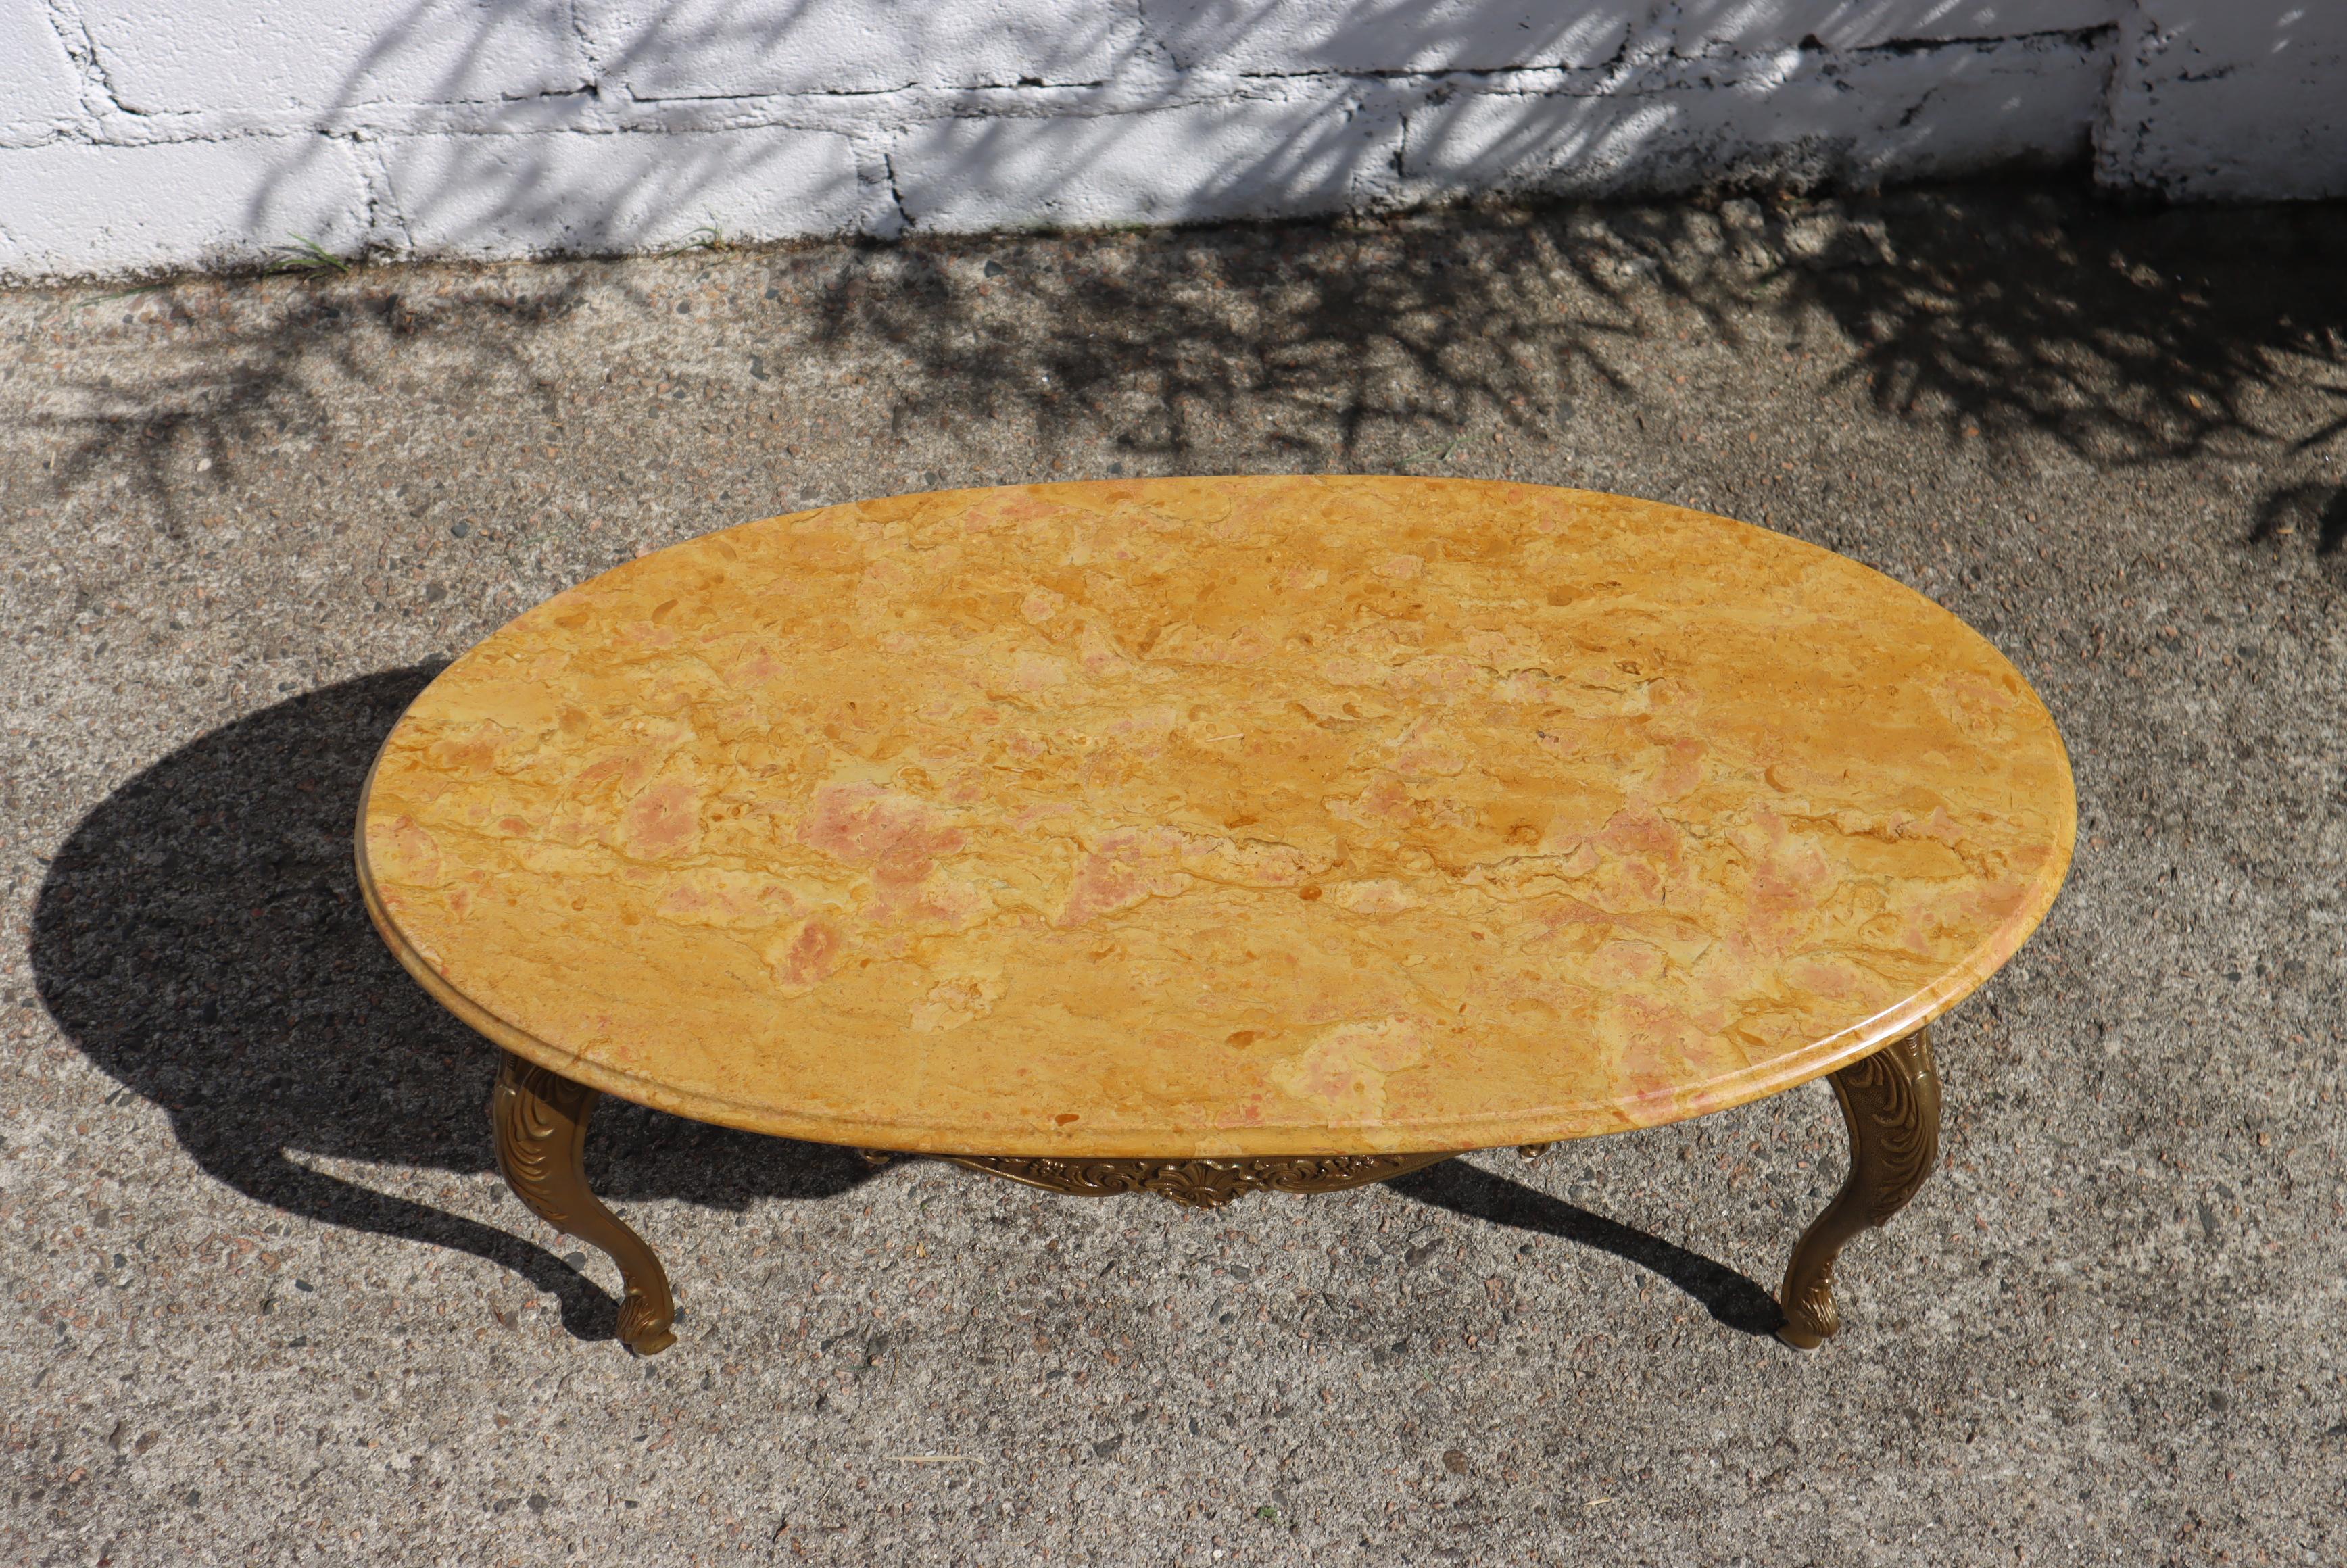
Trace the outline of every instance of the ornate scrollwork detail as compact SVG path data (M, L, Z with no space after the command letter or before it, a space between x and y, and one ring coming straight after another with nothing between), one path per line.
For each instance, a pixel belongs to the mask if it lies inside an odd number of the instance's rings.
M1779 1304L1787 1318L1778 1336L1796 1348L1813 1348L1840 1330L1840 1319L1832 1291L1835 1263L1845 1243L1867 1227L1883 1225L1912 1199L1936 1162L1941 1107L1940 1088L1926 1029L1922 1029L1832 1075L1829 1081L1843 1111L1850 1139L1850 1172L1835 1197L1803 1235L1788 1264Z
M492 1096L491 1114L502 1173L507 1184L528 1208L559 1230L568 1233L578 1186L570 1178L569 1139L574 1132L581 1138L597 1098L596 1091L508 1053Z
M664 1269L649 1245L595 1197L586 1184L582 1160L587 1126L599 1093L507 1052L491 1097L490 1116L500 1169L509 1188L534 1213L554 1227L605 1251L621 1269L624 1289L617 1329L619 1337L640 1355L653 1355L673 1344L674 1299Z
M1911 1200L1936 1160L1940 1112L1940 1094L1926 1032L1920 1030L1837 1074L1835 1084L1848 1117L1865 1119L1870 1131L1865 1155L1874 1169L1869 1184L1869 1224L1882 1226Z
M1190 1207L1217 1208L1250 1192L1265 1190L1301 1193L1335 1191L1389 1179L1453 1157L1447 1153L1388 1155L1349 1155L1182 1160L1118 1159L1066 1160L1048 1157L944 1156L953 1163L1040 1188L1073 1195L1109 1196L1147 1191Z

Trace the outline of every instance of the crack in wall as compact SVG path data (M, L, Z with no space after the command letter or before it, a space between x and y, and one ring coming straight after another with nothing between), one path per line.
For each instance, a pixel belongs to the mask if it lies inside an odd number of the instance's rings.
M902 190L899 185L894 156L883 151L881 161L886 178L886 187L902 231L908 231L914 226L912 218L906 205Z
M124 105L99 53L95 36L74 0L48 0L46 14L51 26L79 77L86 113L89 111L89 99L93 95L104 105L94 116L102 124L107 116L141 117L141 112Z
M366 135L354 131L348 138L351 155L359 170L363 193L363 219L358 253L363 256L378 252L396 252L408 238L405 215L400 212L389 166L380 148ZM384 220L387 210L392 220Z
M740 92L736 93L644 94L624 85L620 90L629 103L651 106L671 104L819 102L839 99L860 100L897 97L922 90L916 83L906 83L885 87L865 88L830 88L792 93ZM962 90L986 90L982 87Z
M600 102L601 97L600 84L591 81L579 87L562 88L542 88L531 93L502 94L494 101L500 103L524 103L575 101ZM470 100L456 100L484 103L491 100L474 99Z
M2019 45L2065 46L2091 51L2113 42L2118 30L2116 23L2104 23L2083 28L2034 31L1999 36L1963 36L1940 38L1897 38L1835 52L1856 55L1879 54L1900 56L1918 55L1952 47L1979 48Z

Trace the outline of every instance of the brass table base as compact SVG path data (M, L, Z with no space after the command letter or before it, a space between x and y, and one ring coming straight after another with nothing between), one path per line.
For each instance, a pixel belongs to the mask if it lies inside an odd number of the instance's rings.
M1049 1190L1075 1195L1105 1196L1148 1191L1189 1207L1217 1208L1249 1192L1266 1190L1296 1193L1330 1192L1386 1180L1455 1157L1450 1153L1396 1155L1342 1155L1308 1157L1166 1160L1128 1159L1071 1161L1049 1158L945 1156L952 1163Z
M1920 1029L1829 1078L1849 1127L1852 1163L1843 1187L1796 1245L1778 1299L1786 1318L1777 1336L1796 1348L1813 1349L1840 1328L1832 1292L1834 1265L1846 1243L1865 1228L1884 1225L1911 1200L1935 1162L1942 1101L1927 1030ZM583 1170L583 1141L598 1092L507 1053L489 1108L501 1172L519 1199L547 1223L606 1252L620 1268L624 1287L618 1337L639 1355L653 1355L673 1343L674 1298L664 1271L652 1249L589 1192ZM952 1163L1054 1192L1092 1197L1151 1192L1187 1206L1212 1210L1253 1191L1328 1192L1384 1181L1456 1157L1448 1152L1391 1155L1094 1160L974 1155L942 1156ZM896 1155L862 1149L867 1163L885 1165ZM1536 1158L1548 1144L1521 1145L1525 1159Z

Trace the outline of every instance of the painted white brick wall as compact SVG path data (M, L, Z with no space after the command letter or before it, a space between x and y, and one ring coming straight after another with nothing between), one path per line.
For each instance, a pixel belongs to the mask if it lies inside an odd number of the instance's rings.
M2011 167L2087 162L2104 183L2189 200L2347 195L2347 0L0 0L0 275L30 279L259 262L301 236L339 252L495 257L660 249L712 230L734 239L1170 221L1383 208L1500 190L1645 195L1737 179L1867 185Z
M305 0L293 5L250 0L75 0L104 90L129 115L187 117L194 128L299 132L353 111L399 105L491 103L585 89L590 71L563 0L501 0L490 5L448 0L386 6L362 0Z
M2149 188L2177 200L2291 200L2347 195L2347 0L2304 0L2295 5L2250 0L2147 0L2131 7L2117 44L2118 67L2097 141L2096 177L2113 186Z
M918 128L892 148L895 184L906 219L916 228L972 231L1040 223L1072 227L1328 211L1373 205L1392 192L1403 120L1392 102L1369 102L1345 82L1304 78L1280 82L1276 87L1174 106L1080 117L948 118Z
M1682 188L1715 179L1862 186L2006 167L2057 165L2084 159L2109 66L2101 53L2059 36L1910 50L1799 51L1657 67L1632 90L1592 90L1583 83L1522 82L1515 91L1484 91L1430 103L1410 117L1404 159L1405 195L1426 200L1460 190L1531 190L1592 197Z
M576 12L585 46L607 76L637 100L895 92L912 88L1017 88L1021 82L1079 83L1108 79L1143 46L1141 17L1137 5L1071 0L943 0L923 5L887 0L579 0Z

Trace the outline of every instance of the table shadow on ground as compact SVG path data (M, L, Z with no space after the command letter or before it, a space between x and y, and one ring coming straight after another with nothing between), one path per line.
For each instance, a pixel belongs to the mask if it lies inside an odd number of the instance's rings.
M1761 1286L1740 1273L1703 1255L1461 1161L1454 1160L1392 1180L1386 1184L1406 1197L1468 1217L1553 1236L1610 1254L1656 1275L1704 1307L1714 1319L1727 1327L1756 1336L1771 1335L1785 1322L1779 1305Z
M436 665L374 674L288 700L203 736L140 773L89 813L56 856L36 901L30 954L40 1000L76 1045L125 1089L166 1111L179 1144L207 1173L249 1197L302 1218L472 1254L511 1270L559 1299L564 1325L582 1339L611 1337L618 1303L560 1257L509 1231L326 1173L319 1160L364 1162L478 1178L496 1170L486 1110L497 1054L416 989L374 933L361 903L350 846L359 790L380 742ZM740 1212L760 1198L821 1199L847 1192L869 1174L850 1150L732 1132L607 1099L589 1135L589 1175L599 1193L616 1200L672 1198ZM502 1194L501 1217L518 1231L531 1223Z
M397 966L368 923L354 876L350 843L359 790L383 737L439 666L426 665L366 676L290 699L203 736L138 774L91 811L56 856L36 901L30 951L39 997L64 1032L123 1089L163 1109L179 1144L205 1173L248 1197L301 1218L468 1253L511 1270L559 1300L565 1327L583 1339L612 1337L618 1303L560 1257L518 1235L318 1169L320 1158L479 1178L496 1170L486 1111L496 1052L428 999ZM759 1198L820 1199L844 1194L873 1173L851 1150L734 1132L606 1099L589 1137L589 1180L613 1200L671 1198L741 1212ZM1728 1326L1762 1334L1778 1322L1775 1303L1753 1281L1686 1250L1456 1161L1392 1184L1417 1201L1607 1251L1670 1280Z

